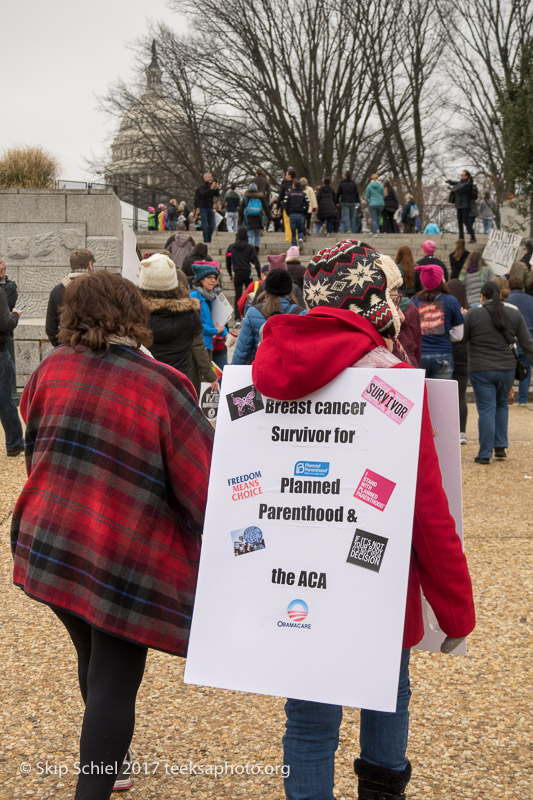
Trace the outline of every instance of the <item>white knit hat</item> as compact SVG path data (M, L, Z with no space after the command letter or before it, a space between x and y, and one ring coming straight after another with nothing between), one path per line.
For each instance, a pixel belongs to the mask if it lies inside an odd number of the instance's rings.
M139 280L139 288L144 290L153 291L168 291L177 288L178 282L175 264L172 259L161 253L156 253L141 262L141 268Z

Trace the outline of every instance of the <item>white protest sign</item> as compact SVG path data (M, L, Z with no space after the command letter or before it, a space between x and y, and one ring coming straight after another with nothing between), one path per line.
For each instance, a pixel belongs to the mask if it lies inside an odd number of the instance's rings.
M122 276L133 282L136 285L138 285L140 272L140 261L137 252L137 240L134 232L130 225L123 223L123 253Z
M521 239L519 235L500 230L493 229L483 251L483 259L494 271L496 275L504 275L509 271L515 258Z
M212 391L211 384L202 382L200 386L199 404L202 411L208 420L215 421L217 416L220 395L219 391Z
M387 711L395 710L403 633L423 393L423 371L350 368L320 391L298 401L281 403L262 397L252 384L251 367L231 366L224 369L211 472L201 560L185 677L188 683Z
M214 325L225 325L231 317L233 312L233 308L223 293L217 295L211 306L211 317Z
M450 510L455 522L457 532L463 542L463 514L461 461L459 431L460 433L457 382L452 380L427 379L426 384L429 409L435 435L434 440L442 476L443 487L447 496ZM423 596L422 608L425 632L424 639L415 647L432 652L440 652L440 647L445 638L429 605ZM466 640L453 651L453 655L466 655Z
M224 218L224 217L216 211L214 212L215 226L216 231Z

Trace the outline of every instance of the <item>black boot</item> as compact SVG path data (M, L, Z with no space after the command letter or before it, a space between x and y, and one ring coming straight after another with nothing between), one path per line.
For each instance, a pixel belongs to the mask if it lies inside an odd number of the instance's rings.
M405 800L406 796L404 791L411 777L411 763L402 771L396 771L368 763L361 759L355 759L354 764L354 769L358 779L358 800Z

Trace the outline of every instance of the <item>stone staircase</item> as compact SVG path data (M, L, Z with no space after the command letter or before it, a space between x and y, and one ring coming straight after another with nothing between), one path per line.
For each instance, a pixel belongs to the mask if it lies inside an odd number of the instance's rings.
M370 231L359 234L333 234L329 237L321 235L313 235L307 238L301 251L302 262L306 263L316 252L329 246L343 238L358 238L381 252L394 258L399 246L410 245L415 262L424 255L421 249L422 242L430 238L438 244L435 255L448 265L450 252L454 251L457 234L426 235L422 234L378 234L376 238ZM223 290L229 301L233 303L233 288L225 267L225 255L227 247L235 241L235 235L227 232L220 233L216 232L213 236L209 249L209 255L220 263L221 271L221 283ZM262 266L265 262L267 254L276 255L286 251L288 247L283 232L267 232L262 235L259 257ZM137 231L137 240L141 253L147 250L161 251L172 232L166 231ZM489 237L478 234L476 248L483 249ZM197 243L202 241L201 231L189 231Z

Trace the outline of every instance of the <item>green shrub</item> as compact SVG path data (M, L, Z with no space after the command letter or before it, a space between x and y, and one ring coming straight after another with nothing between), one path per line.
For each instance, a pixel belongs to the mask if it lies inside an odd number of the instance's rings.
M59 163L54 157L39 147L24 147L7 149L0 158L0 188L52 188L59 172Z

